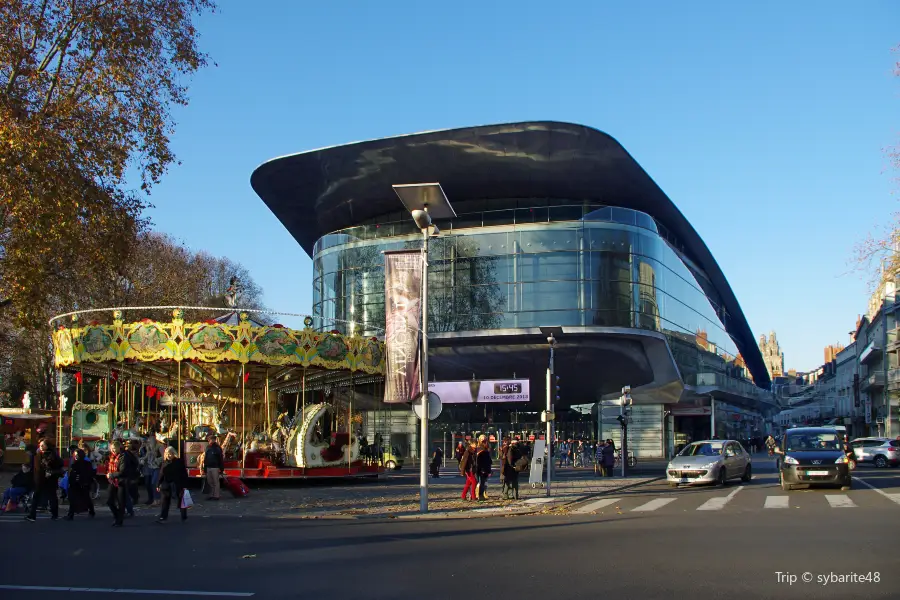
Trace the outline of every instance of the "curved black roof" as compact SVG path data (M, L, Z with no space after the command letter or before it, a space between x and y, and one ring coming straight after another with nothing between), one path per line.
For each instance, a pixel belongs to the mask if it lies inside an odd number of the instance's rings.
M544 121L481 126L414 134L336 146L273 159L256 168L251 177L251 186L310 256L315 243L321 236L403 209L391 186L395 184L439 182L452 203L464 200L507 198L550 198L590 200L633 209L650 214L680 239L692 261L705 271L730 318L726 325L756 382L766 388L771 382L755 339L728 282L704 242L674 204L620 144L606 133L582 125Z

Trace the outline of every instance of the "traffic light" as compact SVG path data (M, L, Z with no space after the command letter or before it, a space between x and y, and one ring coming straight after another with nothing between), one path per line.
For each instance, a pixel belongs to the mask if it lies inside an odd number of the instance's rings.
M560 401L560 390L561 388L559 384L560 380L560 376L556 375L555 376L555 399L557 402Z

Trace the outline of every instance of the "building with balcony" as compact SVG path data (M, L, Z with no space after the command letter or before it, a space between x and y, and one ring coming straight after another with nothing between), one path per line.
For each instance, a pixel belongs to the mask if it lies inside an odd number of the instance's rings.
M677 439L706 438L715 433L725 438L765 434L765 421L775 413L766 365L734 293L703 240L666 195L615 139L595 129L566 123L528 122L431 132L344 145L274 159L260 166L250 179L253 188L313 260L313 316L317 328L345 330L352 321L363 335L381 335L385 322L384 250L420 248L421 236L391 185L439 182L456 212L456 218L435 221L442 234L430 243L428 288L429 358L431 379L445 381L523 378L532 382L529 402L445 406L432 431L437 443L447 434L540 435L548 351L540 326L562 327L555 362L561 385L557 430L560 437L619 437L619 425L606 422L601 411L572 409L611 400L628 384L634 401L630 448L640 457L659 457L670 453Z

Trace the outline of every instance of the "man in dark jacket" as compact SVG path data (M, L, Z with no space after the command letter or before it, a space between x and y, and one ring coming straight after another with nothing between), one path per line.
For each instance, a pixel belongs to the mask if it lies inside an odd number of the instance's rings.
M91 517L96 516L91 495L91 488L95 479L94 471L90 463L86 460L84 451L78 447L71 454L68 482L68 489L69 509L65 520L73 520L76 513L87 511Z
M519 480L518 482L519 473L516 469L516 463L522 456L517 439L513 439L510 443L510 445L506 454L506 459L503 466L507 491L506 498L519 500Z
M182 522L187 519L187 508L181 508L183 494L188 484L188 473L183 459L177 456L174 448L168 446L165 451L165 461L160 471L158 486L158 490L161 494L161 512L157 522L164 523L167 519L171 502L174 500L180 510Z
M36 521L36 509L44 500L49 503L52 520L58 520L58 498L57 494L58 482L63 473L63 462L47 440L41 440L38 451L35 455L33 465L35 488L35 497L26 519L32 522Z
M220 498L220 475L221 471L224 467L224 458L221 447L219 445L216 436L211 435L207 438L208 445L204 455L203 469L211 489L211 494L206 500L218 501Z

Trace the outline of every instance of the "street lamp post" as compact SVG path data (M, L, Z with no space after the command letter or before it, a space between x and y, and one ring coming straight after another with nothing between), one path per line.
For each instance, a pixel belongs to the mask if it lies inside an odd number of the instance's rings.
M409 184L391 186L409 212L423 236L422 257L422 275L421 304L422 308L421 331L420 376L421 419L420 434L420 513L428 512L428 467L427 463L428 447L429 400L428 385L428 332L427 328L428 286L428 248L430 238L440 235L438 227L432 223L432 218L447 219L456 216L439 183Z
M546 411L545 415L547 448L547 469L546 496L551 497L551 488L553 464L553 456L552 451L555 428L554 401L558 388L556 384L555 367L555 349L558 339L563 333L562 327L540 327L541 333L546 336L550 351L548 367L546 377Z

